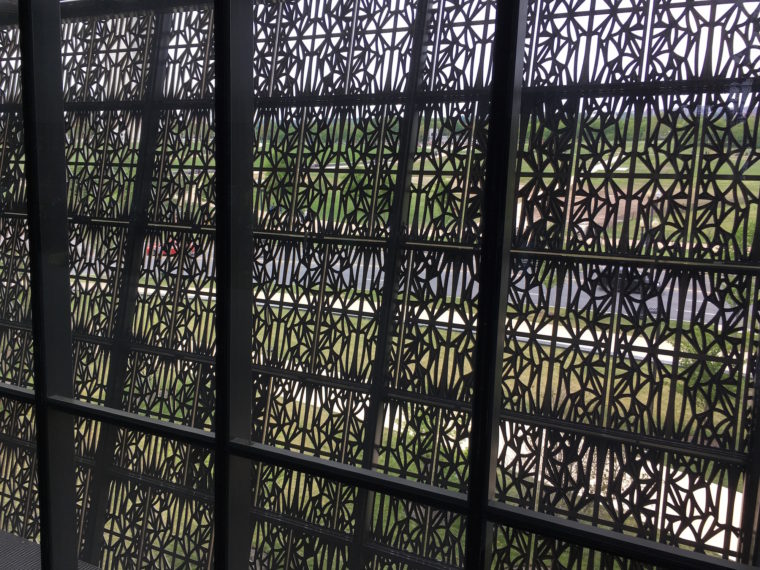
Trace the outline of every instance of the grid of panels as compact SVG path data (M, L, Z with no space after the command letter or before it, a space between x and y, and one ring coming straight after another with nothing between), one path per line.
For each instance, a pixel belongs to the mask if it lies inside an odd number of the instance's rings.
M208 8L175 12L101 16L64 22L62 29L72 312L76 398L170 423L213 430L215 397L214 354L215 257L214 234L215 218L213 100L208 98L213 82L213 55ZM213 454L186 444L82 418L76 423L76 491L80 559L103 566L210 566L213 522ZM191 109L178 109L187 100L199 100Z
M17 386L31 387L33 383L31 359L31 306L29 292L30 277L26 193L26 182L24 177L23 130L20 102L21 95L20 74L19 32L17 26L2 26L0 30L0 106L0 131L2 139L2 153L0 157L0 284L0 353L2 360L0 367L0 381Z
M501 406L493 434L496 443L495 497L499 502L726 558L746 557L758 474L751 470L758 333L757 235L758 194L755 74L758 6L722 0L692 3L534 0L529 4L512 266L507 283ZM475 369L483 218L496 2L451 0L331 1L253 2L253 173L251 441L282 453L251 464L250 568L461 568L468 556L466 502L472 469L470 434L478 385L487 379ZM204 7L70 18L61 28L74 384L75 435L77 524L80 557L104 567L211 567L215 541L214 498L216 247L214 15ZM31 345L21 126L15 96L3 131L6 175L10 216L21 220L2 260L8 321L28 336L8 338L7 383L31 386ZM14 473L3 476L7 531L37 537L33 406L4 398L1 454L14 458ZM492 567L640 568L639 563L577 544L499 524L489 526ZM19 57L12 47L2 69L18 70Z
M21 111L19 32L17 25L3 25L0 29L0 209L0 382L19 387L30 388L34 386L32 351L30 284L30 259L27 217L26 182L24 175L23 126ZM40 522L37 469L35 410L29 403L0 396L0 523L0 532L12 534L31 541L39 542Z
M0 401L0 502L3 507L0 511L0 532L11 534L30 540L38 542L40 532L36 442L34 407L26 403L3 397Z
M468 490L468 456L478 287L481 204L488 121L491 47L495 25L495 1L466 2L396 0L392 1L263 3L254 5L254 112L253 441L463 493ZM322 561L323 550L254 533L253 550L279 560L277 567L387 567L399 563L393 551L404 551L419 566L461 567L465 544L464 519L361 490L344 499L345 487L337 483L322 492L342 506L344 550ZM271 492L254 476L254 496ZM306 483L292 482L293 493L300 493ZM319 513L319 496L307 502ZM294 515L283 506L282 516L289 520ZM286 525L270 532L285 533Z
M758 253L760 198L757 71L757 32L760 10L755 3L714 0L694 2L582 2L543 0L531 2L524 57L523 92L512 260L506 296L506 326L495 482L498 501L721 557L750 560L757 475L750 463L756 448ZM529 539L534 557L545 547ZM714 261L733 265L733 270L714 265Z
M608 568L616 570L654 570L654 566L640 563L618 556L543 535L514 529L503 525L496 525L493 530L493 568L533 568L537 570L552 569L582 570L594 568Z
M255 486L253 502L253 539L250 557L252 568L351 568L353 535L358 531L354 513L362 491L352 484L343 484L299 471L256 463L253 467ZM433 508L411 500L402 500L387 494L378 494L375 498L375 507L368 522L371 541L364 546L365 554L364 568L449 568L462 566L464 555L464 516L446 510Z
M90 473L77 472L77 497L80 501L89 500L87 516L90 525L94 519L101 525L98 530L102 537L96 564L101 568L148 567L171 568L181 567L210 568L212 564L210 549L213 532L213 452L165 437L150 435L133 430L120 429L116 435L113 456L109 459L106 503L100 504L97 497L86 497ZM97 464L108 427L101 422L76 418L75 453L83 464ZM93 511L98 507L105 509L101 514ZM94 475L96 483L101 474L97 471Z

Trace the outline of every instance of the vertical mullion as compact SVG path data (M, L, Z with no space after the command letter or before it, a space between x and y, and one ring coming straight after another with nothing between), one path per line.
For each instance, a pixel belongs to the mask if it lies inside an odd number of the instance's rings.
M143 250L149 217L148 211L159 126L159 110L156 103L160 100L165 76L171 20L171 14L156 15L146 89L144 95L139 146L130 217L125 246L124 276L121 281L115 320L114 335L106 385L105 406L120 409L122 405L130 347L132 324L136 309ZM104 423L101 427L99 442L92 471L89 514L82 551L83 558L93 564L99 564L99 550L108 507L109 475L113 463L118 427Z
M742 510L740 526L742 534L740 544L741 562L760 566L760 413L760 358L756 358L753 366L751 357L745 377L747 400L744 410L752 410L748 439L748 451L750 458L746 470ZM760 324L757 319L760 314L760 279L754 279L750 288L751 294L750 306L754 308L748 317L746 348L748 356L752 354L754 339L750 340L753 330ZM749 256L749 262L754 266L760 265L760 231L755 230ZM760 207L755 218L755 227L760 229Z
M749 386L745 389L748 396L748 401L743 410L752 410L748 439L749 460L746 468L742 509L740 524L741 533L740 546L740 561L749 564L760 565L760 541L758 537L760 530L760 416L757 412L760 408L760 359L756 359L753 365L751 360L744 380ZM749 336L757 324L755 315L759 310L756 299L760 293L760 280L753 278L750 290L754 298L750 302L750 307L754 309L753 314L749 314L747 330ZM754 339L747 339L748 354L751 354Z
M220 569L247 567L253 531L250 510L252 495L251 467L248 460L230 455L229 442L237 438L250 440L252 425L252 380L251 373L253 313L253 259L250 251L251 227L253 212L253 52L253 7L251 3L234 0L215 0L216 107L217 243L217 318L216 322L217 356L216 377L215 528L214 548L215 566Z
M70 305L65 167L65 137L62 84L60 7L59 0L21 0L19 8L19 19L22 66L22 91L31 267L31 292L34 348L35 394L38 456L42 567L49 570L70 569L76 566L74 471L74 437L73 418L68 414L50 409L47 403L49 396L71 396L73 392Z
M741 559L744 563L756 565L760 565L760 540L758 536L760 532L760 453L757 449L760 445L760 422L755 414L753 421L753 428L751 438L751 457L748 472L745 476L744 501L741 519L742 538L741 545ZM755 379L754 383L755 394L760 393L757 377L760 377L760 373L756 369L754 373ZM757 410L759 400L756 394L753 410Z
M503 346L505 333L506 293L509 286L510 253L515 214L516 173L519 130L523 52L527 13L527 0L500 0L497 6L489 132L486 163L486 175L482 206L483 216L482 243L478 300L477 341L475 356L475 379L473 393L473 409L469 457L471 478L469 488L465 562L467 570L481 570L490 567L491 535L486 513L488 502L495 493L495 464L498 452L498 417L502 399L498 388L501 383Z
M413 28L411 58L404 99L405 109L400 129L399 168L391 207L387 253L384 263L385 277L380 306L376 353L371 374L370 400L365 421L365 434L363 444L362 468L372 469L376 453L378 438L382 436L383 420L382 410L386 391L386 367L390 352L396 289L399 280L404 251L404 237L408 214L410 185L419 127L418 93L421 89L429 16L429 0L418 0ZM354 517L355 521L354 540L351 546L349 565L352 570L364 569L367 554L365 546L371 525L374 497L373 492L363 488L358 490Z

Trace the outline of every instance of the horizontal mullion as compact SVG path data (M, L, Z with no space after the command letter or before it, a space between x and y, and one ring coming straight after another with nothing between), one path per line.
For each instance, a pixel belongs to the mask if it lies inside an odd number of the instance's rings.
M75 19L99 16L106 16L126 14L137 12L166 12L195 7L209 7L213 4L212 0L113 0L108 1L100 0L69 0L61 3L61 20Z
M332 542L337 543L342 543L347 545L351 543L352 537L345 534L339 531L333 530L317 524L297 519L291 516L272 512L260 507L253 507L251 510L251 515L254 520L260 520L286 527L291 530L300 530L327 539Z
M146 101L140 100L116 100L108 99L102 100L64 101L64 111L77 112L127 111L144 111L147 105ZM162 110L186 109L191 110L195 109L204 110L211 110L214 105L213 99L204 98L198 99L163 98L150 105Z
M502 421L506 421L526 424L563 432L568 432L599 440L633 445L666 451L682 455L692 456L734 465L743 466L749 462L749 456L738 452L723 450L700 445L696 445L676 440L660 438L647 435L642 435L617 429L602 428L594 425L583 424L536 414L502 410L499 416Z
M313 95L308 94L291 96L287 95L263 96L255 98L256 106L261 109L303 107L347 107L371 105L403 105L409 103L409 95L403 91L394 93L372 93ZM414 97L415 104L422 107L427 103L466 102L480 102L487 103L490 99L490 88L474 88L461 90L418 91Z
M10 384L0 381L0 397L4 397L10 399L30 404L35 404L35 392L33 389L16 385Z
M14 321L0 318L0 328L17 330L27 332L32 332L32 324L30 320L18 321Z
M148 221L146 226L149 231L154 231L158 230L163 231L175 231L193 233L211 235L216 235L216 227L210 226L205 226L194 224L188 224L168 223L160 221Z
M137 473L123 467L111 466L109 470L113 478L122 481L138 481L147 485L164 490L169 491L173 494L185 499L199 499L206 502L213 503L214 499L213 492L195 489L189 486L171 482L152 475Z
M370 540L362 546L370 553L378 554L395 562L402 562L406 567L421 570L456 570L462 566L453 566L430 559L424 558L397 548L393 548L379 544Z
M69 215L68 220L69 224L78 224L84 226L90 225L127 228L130 224L129 219L119 218L107 218L82 215Z
M146 225L147 229L156 230L181 231L196 233L200 233L212 235L216 233L216 227L194 224L169 223L160 221L149 221ZM96 216L77 215L68 215L68 220L69 224L80 224L84 226L91 225L95 225L115 227L128 227L133 222L126 218L107 218Z
M509 251L513 257L543 259L558 261L624 265L631 266L654 267L658 268L739 274L760 275L760 265L753 263L730 263L715 261L704 261L681 258L649 257L631 255L609 254L603 254L591 252L573 251L530 250L528 249L514 248Z
M215 444L214 433L196 428L167 422L150 418L134 413L84 402L74 398L59 396L52 396L47 398L47 406L77 416L103 422L125 428L133 429L154 435L200 446L206 448L213 448Z
M212 236L216 235L216 227L205 226L194 224L181 224L165 223L157 221L153 221L146 224L147 229L153 233L162 231L175 232L182 232L190 234L200 234ZM68 221L70 225L74 224L84 226L98 226L112 228L127 228L131 225L130 221L122 219L114 219L89 217L76 215L78 216L69 216Z
M616 96L627 97L657 95L688 95L706 93L734 92L738 90L743 92L756 91L760 89L760 78L749 80L745 78L740 79L706 78L708 79L614 83L577 83L564 85L530 86L523 88L523 101L528 102L534 98L540 99L545 97L558 96L570 96L593 97Z
M144 354L167 357L201 364L216 365L216 360L215 356L189 352L178 350L153 346L133 341L129 343L128 350Z
M419 404L456 411L460 411L472 413L472 406L471 402L467 402L408 391L397 389L388 389L386 393L389 399L397 401L402 401L414 404Z
M490 501L486 509L488 518L492 522L514 528L597 550L649 564L668 568L690 570L697 568L701 570L749 570L753 567L645 539L551 515Z
M0 210L0 218L10 218L23 219L25 220L29 217L26 211L2 210Z
M335 234L330 234L323 232L295 232L275 230L265 230L260 229L252 231L253 239L299 242L307 242L317 244L330 244L384 248L388 247L390 242L389 238L376 238ZM401 248L414 250L439 251L467 254L478 253L479 245L454 242L428 241L416 239L401 239Z
M128 349L131 351L149 355L162 356L174 359L179 359L200 364L214 365L216 361L214 356L195 353L172 349L153 346L133 341L129 343ZM111 348L114 344L114 340L111 338L92 335L78 331L72 331L72 339L76 341L93 344L104 347Z
M235 438L230 443L230 450L233 455L262 463L276 465L334 481L348 484L434 507L462 514L466 513L468 504L464 494L358 467L352 466L291 451Z
M214 98L181 98L163 97L154 104L161 110L185 109L189 110L214 111L215 102Z
M30 440L0 432L0 443L4 446L20 449L30 452L36 453L36 440Z
M200 499L211 502L213 501L213 494L209 491L198 490L181 484L168 481L154 475L138 473L117 465L115 463L117 459L115 457L113 463L107 466L108 478L120 481L138 481L147 485L167 490L185 499ZM78 467L92 470L97 468L96 462L94 458L75 454L75 463Z
M252 231L252 238L258 240L274 240L284 242L292 242L296 243L305 241L316 244L330 244L382 248L387 247L387 239L335 234L330 234L319 232L295 232L275 230L268 230L258 229Z
M72 330L72 340L78 342L86 343L108 348L112 347L113 343L113 339L108 337L104 337L88 334L80 331Z
M317 374L262 365L254 364L252 367L252 373L264 376L268 376L285 379L312 385L317 385L340 390L348 390L357 393L370 394L370 387L368 384L337 379Z
M597 181L629 180L631 179L648 181L654 179L659 181L670 180L677 180L690 184L692 173L688 172L684 174L670 173L660 173L653 171L630 172L626 170L617 175L615 163L611 161L608 170L601 169L597 171L579 172L575 175L577 179ZM521 180L545 180L560 176L564 177L568 174L546 169L548 170L521 170L520 175ZM738 179L732 174L722 174L714 173L709 175L703 174L699 182L714 181L734 182ZM760 181L760 175L742 173L741 182ZM632 151L627 156L647 157L645 153L641 151ZM524 151L524 155L530 156L534 149ZM601 161L602 157L596 157Z
M467 255L476 254L480 252L480 244L470 244L458 242L427 241L415 239L407 239L402 242L402 247L412 250L437 251L455 253L459 253Z

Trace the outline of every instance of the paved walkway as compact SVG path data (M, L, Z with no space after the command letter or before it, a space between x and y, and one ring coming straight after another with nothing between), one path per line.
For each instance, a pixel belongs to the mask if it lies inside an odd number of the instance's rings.
M0 532L0 570L39 570L41 567L40 550L40 546L35 543L10 534ZM97 567L80 561L78 565L78 570L98 570Z

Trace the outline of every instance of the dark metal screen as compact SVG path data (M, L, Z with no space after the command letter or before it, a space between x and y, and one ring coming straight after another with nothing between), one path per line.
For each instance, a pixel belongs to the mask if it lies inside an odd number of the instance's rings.
M760 144L759 140L760 2L733 0L267 0L248 2L188 0L21 0L19 8L0 8L0 531L40 543L44 568L75 568L77 559L104 568L440 568L732 568L758 563L759 423L756 414L760 329Z
M520 128L520 153L512 263L506 298L506 325L496 498L501 501L720 556L750 558L757 529L757 421L753 413L756 403L758 318L758 201L760 197L758 150L758 6L750 2L537 2L531 2L524 62L523 113ZM535 540L516 550L540 556L541 542ZM507 533L500 540L511 557L513 550Z

